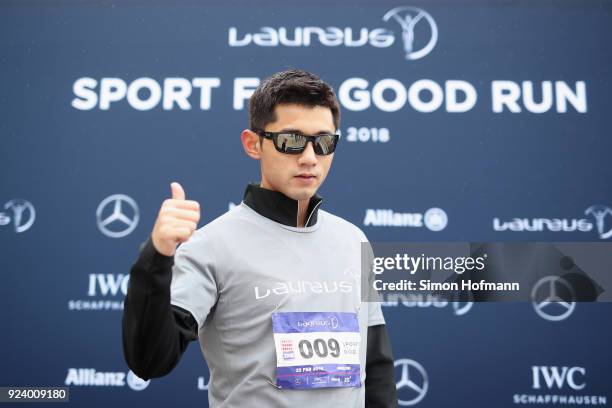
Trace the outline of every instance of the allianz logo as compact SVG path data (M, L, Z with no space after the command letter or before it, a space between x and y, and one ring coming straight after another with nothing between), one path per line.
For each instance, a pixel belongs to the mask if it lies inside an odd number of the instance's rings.
M275 282L269 286L254 286L255 299L258 300L266 298L272 295L303 294L306 293L318 294L341 293L351 293L353 290L353 283L350 281L312 281L301 280L297 281L283 281Z
M448 221L448 215L443 209L435 207L429 209L424 213L415 213L397 212L391 209L366 209L363 225L377 227L414 227L419 228L424 226L432 231L440 231L446 228Z
M600 205L593 205L585 210L584 215L592 216L594 222L586 218L515 218L504 221L497 217L493 218L493 230L502 232L506 231L523 232L541 232L545 231L556 232L588 232L596 229L600 239L607 239L612 237L612 209L606 206Z
M252 44L265 47L276 47L280 45L291 47L308 47L315 41L324 46L331 47L339 46L354 47L360 47L368 45L378 48L388 48L395 42L395 37L392 31L382 28L369 29L363 28L355 30L349 27L319 27L311 26L288 29L284 27L275 28L266 26L262 27L258 31L250 33L240 33L238 27L229 27L228 45L232 47L243 47Z
M107 372L97 371L93 368L69 368L65 381L65 386L82 386L105 387L122 387L127 385L132 389L136 391L144 390L149 384L150 380L146 381L138 377L130 370L127 374L124 372Z

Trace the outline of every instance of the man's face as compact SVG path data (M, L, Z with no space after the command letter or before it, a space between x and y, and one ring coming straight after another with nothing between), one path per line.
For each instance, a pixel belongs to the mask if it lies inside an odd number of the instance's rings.
M333 159L333 154L321 156L315 154L312 143L308 143L305 150L300 154L293 155L278 152L274 146L272 140L264 139L261 151L261 162L262 180L261 187L279 192L295 200L305 200L313 196L326 177ZM276 105L275 111L277 120L267 125L264 130L271 132L279 132L283 131L300 133L306 135L315 135L319 133L336 133L330 108L319 106L312 107L293 104Z

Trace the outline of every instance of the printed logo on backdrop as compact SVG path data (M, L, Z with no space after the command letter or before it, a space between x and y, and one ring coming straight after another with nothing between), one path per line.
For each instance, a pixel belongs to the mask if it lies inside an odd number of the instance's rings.
M464 315L472 308L473 304L474 303L470 301L464 302L455 301L451 303L452 305L453 311L456 316L460 316Z
M112 311L123 310L124 305L123 302L127 292L129 278L129 274L89 274L87 284L88 284L86 294L87 298L81 299L73 299L68 301L68 310L75 311Z
M596 232L598 237L603 240L608 239L612 236L612 208L602 205L594 205L584 210L584 215L592 217L591 219L583 218L514 218L510 220L504 221L497 217L493 218L493 230L500 232L584 232Z
M395 8L389 11L383 16L383 20L386 22L392 19L400 25L402 32L401 36L406 60L416 60L424 57L430 53L436 45L438 37L438 31L437 26L433 18L426 11L413 7L406 6ZM418 37L414 31L423 26L427 26L428 30L428 41L423 41L424 45L420 47L415 47L415 41L418 41Z
M210 383L210 379L207 383L205 376L199 376L197 379L197 389L200 391L207 391L209 387Z
M532 290L531 296L533 306L537 314L544 319L550 321L560 321L569 317L575 309L576 303L576 299L574 291L570 283L561 277L555 276L547 276L537 281Z
M130 370L127 375L127 383L130 388L136 391L141 391L148 387L150 380L144 380L137 376Z
M586 368L577 366L531 366L531 393L518 393L513 395L513 400L514 404L525 405L531 404L540 406L545 405L552 405L556 406L561 405L607 405L607 396L588 394L586 379L587 375ZM536 394L536 392L543 392L543 394ZM577 390L581 394L576 394Z
M396 383L398 402L399 406L411 406L420 402L427 394L429 384L427 374L423 366L419 363L410 359L395 360L394 364L396 375L396 380L399 376L399 379Z
M36 214L34 206L29 201L22 199L13 199L4 204L4 208L5 212L0 212L0 226L8 225L12 222L16 233L21 233L27 231L33 224L35 220Z
M363 225L377 227L412 227L419 228L424 226L430 230L436 232L445 229L448 223L448 217L445 211L439 208L429 208L425 213L408 213L396 212L391 209L366 209Z
M346 47L352 49L371 47L375 49L397 48L397 60L415 61L423 58L433 52L438 40L438 27L433 17L426 10L409 6L401 6L386 11L379 22L386 27L360 27L343 24L336 26L262 26L257 29L233 26L228 28L228 46L233 47ZM189 111L196 108L207 112L213 105L213 96L219 93L222 84L220 76L186 78L174 75L164 78L137 77L129 81L122 78L110 77L97 78L86 76L76 79L73 86L72 108L79 110L109 110L113 104L126 103L136 111L148 111L153 109ZM351 111L363 111L373 107L383 112L395 112L408 107L417 112L429 113L441 110L450 113L464 113L472 110L480 99L478 88L484 85L452 78L439 81L417 77L410 85L398 78L382 78L375 82L359 77L349 77L339 84L337 93L340 106ZM584 113L588 112L586 82L582 80L502 80L491 80L487 86L491 101L490 110L495 113L516 113L527 112L538 114L547 112L568 113L571 106L575 112ZM232 102L233 110L243 110L260 81L259 77L233 77ZM392 139L387 128L381 128L372 135L372 141L386 142Z
M104 199L99 205L96 211L96 218L98 227L103 234L112 238L120 238L129 235L137 226L139 219L139 211L137 203L129 196L122 194L114 194Z
M596 229L599 235L599 239L607 239L612 237L612 217L608 218L606 217L612 214L612 209L606 206L600 205L594 205L585 210L585 215L592 215L595 219L596 224Z
M473 308L473 301L466 301L462 300L450 301L444 297L429 293L425 294L388 293L386 294L381 294L381 301L380 303L382 307L397 307L401 306L409 308L424 309L432 309L436 310L445 309L451 306L454 316L461 316L466 314Z
M136 111L147 111L160 108L165 111L179 110L188 111L194 108L194 102L202 112L212 108L213 88L221 87L221 79L217 77L199 77L191 78L169 77L159 81L153 78L141 77L128 82L121 78L105 77L99 80L91 77L80 77L73 84L74 99L70 102L73 108L79 110L109 110L113 105L125 103ZM344 80L338 87L338 99L342 107L351 111L363 111L374 107L383 112L396 112L408 106L416 112L429 113L441 110L451 113L463 113L474 109L479 98L476 86L464 80L449 79L441 83L428 79L418 79L408 85L396 78L384 78L372 83L365 78L351 77ZM567 114L570 104L578 113L586 113L588 109L586 86L586 81L543 81L539 84L533 81L493 80L490 84L491 110L495 113L520 113L525 111L538 114L550 111ZM254 77L235 77L233 81L232 97L234 110L243 110L261 79ZM387 128L371 128L377 131L371 134L372 141L387 142L392 138ZM357 140L357 128L348 127L346 141L362 140L367 134L360 134ZM541 91L543 101L536 101L533 95ZM389 93L393 94L392 100L385 97Z
M145 381L134 374L131 370L127 372L107 372L97 371L93 368L69 368L65 381L65 386L108 387L125 387L126 385L134 391L141 391L147 388L150 383L150 380Z
M313 45L328 47L334 47L343 46L353 48L363 47L368 45L376 48L389 48L396 42L396 36L394 31L379 27L375 28L339 27L330 26L326 27L309 26L301 27L277 27L263 26L256 32L246 32L238 27L230 27L228 33L228 46L233 47L243 47L251 45L265 47L307 47ZM381 19L385 22L393 21L399 30L404 53L404 58L409 61L421 59L430 53L436 45L438 37L438 30L434 18L423 9L407 6L401 6L387 11Z

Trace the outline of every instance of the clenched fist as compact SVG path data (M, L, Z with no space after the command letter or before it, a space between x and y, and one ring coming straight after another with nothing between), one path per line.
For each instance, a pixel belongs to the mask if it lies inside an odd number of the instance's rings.
M185 199L185 192L178 182L171 183L172 198L164 200L155 223L151 237L153 245L158 252L166 256L173 256L179 243L185 242L189 239L196 229L200 218L200 207L198 202Z

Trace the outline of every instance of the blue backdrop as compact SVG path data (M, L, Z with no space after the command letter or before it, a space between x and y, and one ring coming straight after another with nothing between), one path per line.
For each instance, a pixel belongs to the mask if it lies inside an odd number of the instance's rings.
M372 241L603 241L612 236L611 141L612 2L606 1L384 1L372 2L142 2L7 1L0 4L0 155L3 167L0 189L0 244L3 262L0 289L0 386L71 386L71 406L206 406L208 372L198 346L193 342L177 368L168 376L144 384L129 375L121 350L121 311L129 269L148 234L172 181L180 181L189 197L202 203L202 226L240 201L246 183L259 179L258 163L243 154L238 134L248 126L246 103L258 80L290 66L315 72L335 87L342 105L341 140L330 175L321 191L324 208L360 226ZM423 298L387 303L384 308L394 350L400 405L428 407L457 406L571 405L575 402L605 405L612 392L611 305L575 303L545 309L536 303L492 304L449 303L439 299ZM113 379L97 385L88 380L91 372L114 373Z

